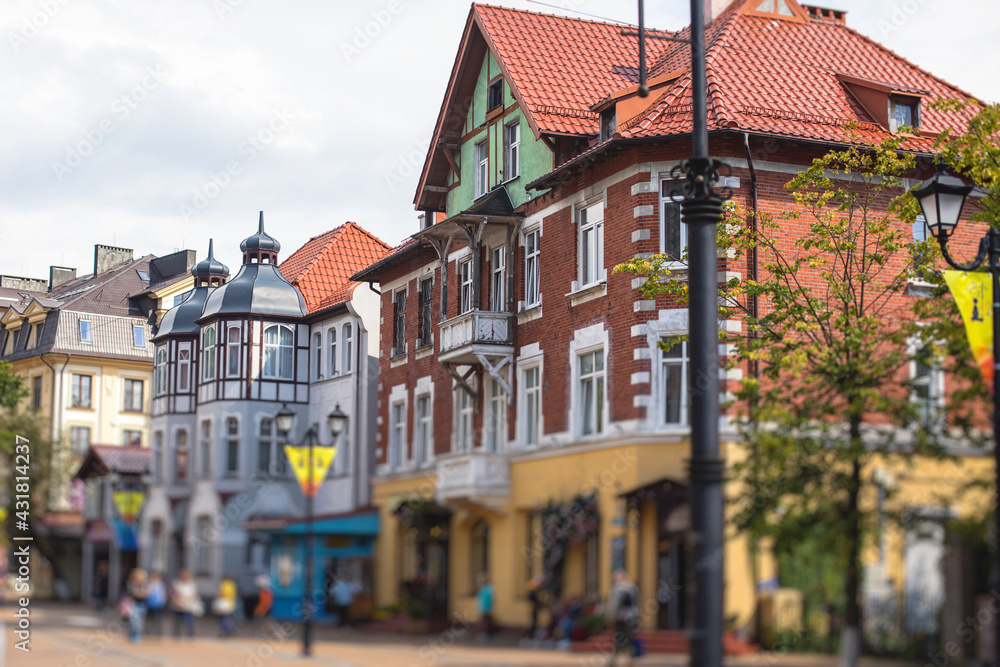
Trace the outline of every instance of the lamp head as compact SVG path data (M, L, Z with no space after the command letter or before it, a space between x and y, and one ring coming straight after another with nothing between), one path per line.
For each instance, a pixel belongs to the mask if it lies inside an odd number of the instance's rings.
M286 437L293 430L296 414L287 405L283 403L281 410L276 414L275 419L276 425L279 433L282 437Z
M342 412L339 403L335 406L335 410L328 415L328 423L332 436L335 438L339 436L347 422L348 416Z
M925 218L927 226L933 236L940 240L948 239L957 226L966 199L973 187L966 185L959 179L946 173L947 164L939 161L936 166L937 172L933 177L923 182L914 194L919 202Z

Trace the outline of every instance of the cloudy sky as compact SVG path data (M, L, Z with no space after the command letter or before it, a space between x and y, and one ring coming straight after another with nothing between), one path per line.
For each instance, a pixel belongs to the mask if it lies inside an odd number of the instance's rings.
M469 10L468 0L176 0L152 2L121 0L2 0L0 18L0 273L46 277L51 263L91 271L94 242L134 248L137 255L194 247L202 258L209 237L215 237L218 256L234 270L239 264L238 242L255 229L258 210L264 209L269 231L283 243L283 258L310 237L352 219L393 245L417 229L412 201L417 176ZM849 25L985 101L1000 101L1000 50L993 47L1000 22L1000 5L989 0L825 0L821 4L847 10ZM506 6L579 16L581 12L625 22L635 22L635 2L627 0L549 0L556 8L525 0L502 0ZM686 0L647 0L648 24L675 30L688 22Z

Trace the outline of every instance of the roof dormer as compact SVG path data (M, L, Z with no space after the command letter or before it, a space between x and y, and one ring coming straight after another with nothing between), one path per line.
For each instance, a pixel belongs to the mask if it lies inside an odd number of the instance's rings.
M803 23L808 22L809 14L793 0L752 0L744 5L741 11L745 15Z
M877 124L894 133L902 126L920 128L921 100L931 93L904 85L838 73L838 78L845 87Z

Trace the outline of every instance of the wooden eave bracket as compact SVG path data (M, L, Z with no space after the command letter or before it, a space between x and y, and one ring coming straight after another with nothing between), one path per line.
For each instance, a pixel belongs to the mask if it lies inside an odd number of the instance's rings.
M509 382L505 376L501 371L508 363L512 362L513 355L503 355L496 365L492 364L486 356L480 353L476 353L477 358L489 375L497 381L501 386L507 395L507 401L508 405L512 405L513 398L512 389Z
M464 375L459 374L454 364L447 362L442 362L445 368L448 372L455 380L459 387L468 393L473 400L474 409L478 412L479 394L478 390L471 387L467 380L475 373L475 368L470 366Z

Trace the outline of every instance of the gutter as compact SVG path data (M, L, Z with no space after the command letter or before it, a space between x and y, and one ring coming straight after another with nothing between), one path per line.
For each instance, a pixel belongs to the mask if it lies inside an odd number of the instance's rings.
M756 237L758 229L758 181L749 144L749 133L743 132L743 141L748 167L751 179L751 203L752 209L751 228ZM758 278L759 266L758 246L755 244L751 249L750 264L750 278L756 282ZM759 315L759 300L757 295L752 295L750 306L751 315L756 319ZM753 358L749 363L749 371L755 379L759 379L759 361ZM751 338L756 338L756 332L753 331L749 334ZM750 406L751 411L756 406Z

